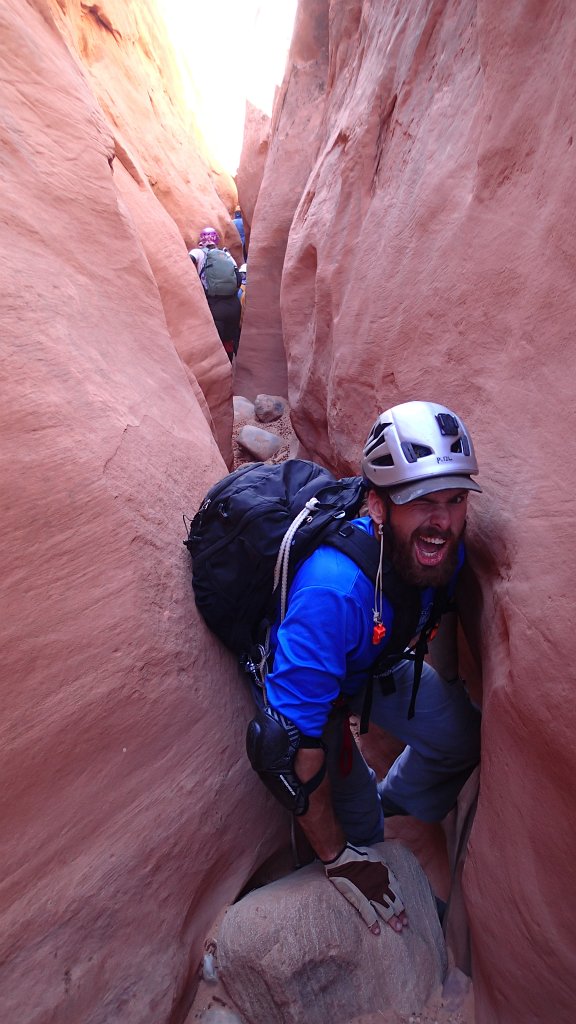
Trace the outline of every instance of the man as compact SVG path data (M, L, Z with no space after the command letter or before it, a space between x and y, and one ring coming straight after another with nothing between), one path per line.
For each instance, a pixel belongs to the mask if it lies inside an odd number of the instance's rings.
M242 280L235 261L228 250L219 246L220 240L215 228L207 226L201 231L197 247L190 250L189 255L196 267L221 341L231 363L238 350L240 331L241 305L238 293Z
M297 570L289 595L286 616L273 635L274 664L266 680L266 703L249 726L247 745L252 763L269 789L282 799L282 786L294 796L293 809L310 844L325 865L326 875L356 908L374 933L379 934L378 916L399 932L408 923L395 878L370 847L383 839L384 815L409 814L428 822L444 818L479 758L479 715L458 678L455 640L440 650L444 676L420 660L421 682L415 678L415 661L403 657L403 645L386 667L386 648L409 604L415 607L413 640L427 625L435 609L453 599L456 580L464 558L463 540L469 491L482 490L470 476L479 472L471 440L462 421L443 405L417 401L398 405L381 414L370 432L363 453L362 469L368 488L368 515L354 521L354 527L373 536L380 547L380 571L375 584L347 555L327 545L319 547ZM349 734L348 715L361 712L375 659L380 657L380 671L371 688L370 720L407 744L379 785Z

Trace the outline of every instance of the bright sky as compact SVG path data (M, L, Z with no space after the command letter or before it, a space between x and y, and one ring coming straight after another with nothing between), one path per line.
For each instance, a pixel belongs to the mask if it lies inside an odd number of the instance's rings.
M178 55L190 105L194 109L208 147L224 168L232 174L236 174L242 143L246 99L267 114L271 114L275 88L282 81L298 0L159 0Z

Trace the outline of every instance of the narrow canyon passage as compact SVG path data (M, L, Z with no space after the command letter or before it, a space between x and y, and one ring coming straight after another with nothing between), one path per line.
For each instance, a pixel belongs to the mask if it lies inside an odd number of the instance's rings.
M575 16L569 1L489 0L298 0L278 79L269 83L270 108L246 90L273 44L269 20L280 6L215 7L210 33L181 26L198 6L112 0L0 0L2 83L0 280L2 299L3 658L0 766L3 774L0 1017L23 1024L176 1024L234 1013L250 1024L325 1019L334 1024L473 1024L573 1024L576 969L576 915L571 906L575 712L571 679L574 402L573 283L576 268L573 129ZM466 424L474 445L482 492L470 495L465 536L467 597L463 607L458 670L482 711L482 763L457 814L442 827L395 814L390 825L394 869L413 893L412 932L372 936L316 863L278 879L278 864L291 852L289 814L255 777L245 747L254 705L235 657L208 630L195 605L182 516L192 519L210 488L254 458L238 440L242 428L263 429L281 442L265 458L274 467L296 458L315 461L340 479L359 475L363 445L381 412L410 402L439 403ZM233 215L239 205L249 242L245 309L237 360L233 367L220 340L201 276L189 255L208 226L241 266L244 253ZM201 85L217 80L245 123L238 163L230 168L213 146ZM414 542L421 564L439 563L452 545L443 517L457 515L458 493L450 510L435 502L432 525L419 523ZM235 1010L200 972L216 930L215 970L235 974ZM277 421L237 412L240 397L253 407L259 395L286 403ZM382 777L393 748L360 740ZM444 937L426 875L440 900L451 896ZM323 934L303 958L297 936ZM417 466L419 438L401 437ZM345 636L328 613L325 631Z

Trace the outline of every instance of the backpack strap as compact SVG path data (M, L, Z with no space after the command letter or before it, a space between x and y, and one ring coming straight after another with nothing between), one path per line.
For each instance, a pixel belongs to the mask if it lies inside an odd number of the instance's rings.
M379 564L379 543L375 537L347 521L326 533L321 543L335 548L351 558L371 581L375 582Z
M374 681L380 676L381 685L385 676L391 674L393 665L406 658L414 661L414 674L411 698L407 718L412 719L415 713L416 699L420 684L425 656L428 652L429 642L450 602L451 598L448 587L436 587L431 609L426 621L419 631L418 638L412 649L406 649L411 638L416 634L421 611L419 590L404 583L397 577L389 563L384 566L382 585L384 594L393 606L394 614L393 628L386 650L376 657L366 687L360 722L360 734L367 732L372 702ZM336 548L351 558L370 579L375 583L379 560L379 543L375 537L356 527L349 521L326 535L322 542Z
M407 717L410 721L414 716L416 699L420 683L425 655L428 653L430 640L438 627L442 615L449 605L448 587L438 587L435 592L432 607L427 620L420 633L414 649L414 674L411 698Z

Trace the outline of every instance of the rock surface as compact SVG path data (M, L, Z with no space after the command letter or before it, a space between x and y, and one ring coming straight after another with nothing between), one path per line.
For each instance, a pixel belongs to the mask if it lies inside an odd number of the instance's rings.
M444 943L429 884L411 853L400 845L385 843L378 847L399 880L411 925L400 937L384 924L379 936L372 935L357 913L326 879L321 865L317 862L263 888L254 891L228 910L219 929L217 942L220 979L243 1016L253 1024L327 1024L345 1024L363 1013L391 1010L404 1014L420 1010L442 981L446 967Z
M576 972L576 914L566 911L566 897L574 888L569 832L576 815L574 790L576 713L566 666L572 663L571 595L576 568L571 539L576 468L575 347L570 343L575 315L576 209L571 196L575 162L573 58L576 24L569 0L554 5L493 0L332 4L303 0L298 19L317 14L320 32L307 31L307 59L298 60L302 38L296 33L282 96L274 112L270 151L253 221L250 273L261 289L245 336L243 374L255 393L269 390L283 338L288 362L288 391L300 451L340 473L357 472L359 449L377 413L397 401L434 398L453 406L466 420L475 440L484 492L471 501L467 544L478 590L470 608L465 676L483 674L484 752L478 808L462 878L463 894L471 920L477 1024L572 1021ZM277 194L292 217L283 263L271 271L270 261L283 258L277 234ZM285 174L297 151L312 168L305 181ZM281 320L266 334L279 280ZM312 93L317 95L313 124L292 112L309 110ZM330 9L328 52L321 18ZM355 259L358 238L369 261Z
M283 415L286 409L286 403L280 396L266 395L256 395L254 407L256 417L260 423L270 423L279 420Z
M249 425L244 425L237 436L237 441L239 446L255 459L259 461L266 461L276 454L282 446L282 441L276 434L266 431L260 427Z
M243 144L236 180L248 245L255 206L263 175L269 147L271 118L247 100L246 109Z
M122 202L139 237L160 294L172 339L191 376L192 386L204 396L202 403L227 464L231 464L231 374L198 278L187 252L206 223L214 223L239 261L242 247L229 217L237 198L233 180L212 164L191 111L185 102L184 84L156 2L127 5L116 0L106 0L105 5L79 5L69 0L46 0L47 16L82 66L82 88L92 93L91 102L109 133L106 155ZM84 126L79 122L69 126L80 138ZM106 221L100 223L99 232L105 238Z
M234 424L236 426L246 421L254 418L255 414L254 404L243 397L234 395L233 400Z
M154 138L140 161L136 142L119 156L120 132L110 128L123 103L136 115L132 136L147 136L141 70L167 54L153 49L154 34L132 36L130 18L148 15L153 5L5 0L0 6L3 123L0 270L2 321L2 678L0 769L3 778L0 850L0 1015L4 1023L158 1024L183 1018L193 993L206 933L220 908L232 900L265 858L288 840L284 816L255 780L244 753L244 733L253 708L234 661L207 632L194 609L181 514L194 512L207 488L227 471L208 424L230 437L232 412L229 363L208 317L181 235L147 179L170 155L166 136ZM104 115L79 54L83 50L104 85L107 72L114 116ZM139 67L122 79L112 57L132 51ZM260 843L223 841L237 823Z
M215 916L286 836L284 817L254 782L242 749L250 705L230 657L217 646L195 615L180 521L230 465L231 374L185 249L208 218L227 235L235 186L211 168L181 101L165 35L156 27L154 3L3 0L0 11L3 88L1 281L3 331L3 713L0 760L3 778L0 1002L6 1021L159 1024L185 1017L206 935ZM477 1024L572 1023L576 969L576 917L567 910L573 886L571 834L576 716L570 688L574 445L574 210L573 68L576 28L571 4L465 0L460 3L301 0L289 70L274 113L270 151L252 222L250 296L240 353L250 398L262 391L290 395L301 450L341 473L356 472L359 447L377 411L396 400L437 397L460 410L475 435L485 491L474 500L467 536L478 590L468 623L465 678L484 676L484 754L478 810L460 883L472 926ZM359 235L371 261L356 261L352 246ZM262 836L257 849L237 836Z
M307 0L298 5L288 71L277 97L272 120L270 148L252 222L248 291L235 382L235 390L251 399L259 392L288 396L287 368L280 308L280 292L287 239L295 210L303 194L316 152L316 135L321 129L327 74L329 6L327 0ZM313 281L313 259L304 261L301 268L303 280Z

